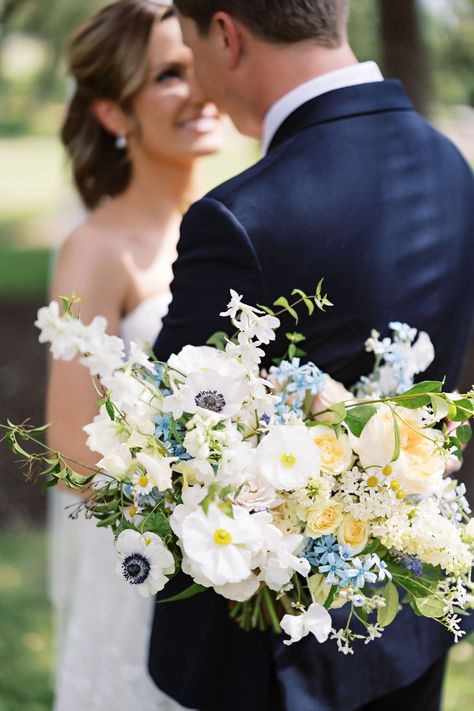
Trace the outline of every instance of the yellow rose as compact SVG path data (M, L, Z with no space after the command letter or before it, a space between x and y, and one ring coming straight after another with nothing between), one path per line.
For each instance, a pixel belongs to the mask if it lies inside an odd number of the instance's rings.
M415 413L405 409L400 411L400 456L397 461L393 463L394 476L406 493L411 494L432 495L442 484L445 467L445 461L439 450L439 440L443 437L438 430L424 427Z
M338 541L341 545L349 547L353 554L358 554L366 547L369 536L369 526L367 522L359 519L355 519L351 514L345 514L338 531Z
M321 467L334 473L341 473L349 469L352 461L352 451L347 434L342 434L338 437L332 428L323 425L319 425L311 429L312 436L315 443L319 448L321 453Z
M342 506L338 503L334 503L323 509L319 507L312 507L307 511L306 520L307 524L306 535L317 538L316 537L329 534L336 530L341 522L342 514Z

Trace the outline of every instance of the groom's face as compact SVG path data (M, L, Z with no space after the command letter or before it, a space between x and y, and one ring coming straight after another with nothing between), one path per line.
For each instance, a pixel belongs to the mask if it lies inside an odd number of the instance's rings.
M193 51L195 76L204 95L217 106L222 113L227 113L241 132L256 138L260 136L259 130L249 120L248 113L245 109L246 103L242 86L246 86L244 74L232 70L230 65L229 50L226 40L218 25L214 23L206 35L199 32L198 27L194 20L177 13L183 35L184 43Z

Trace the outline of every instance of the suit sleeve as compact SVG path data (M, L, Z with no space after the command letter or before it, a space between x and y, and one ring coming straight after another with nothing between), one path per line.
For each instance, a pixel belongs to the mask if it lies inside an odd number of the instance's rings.
M232 331L230 320L219 316L229 301L231 288L244 297L244 301L249 304L266 303L266 296L260 263L254 248L243 226L223 204L213 198L204 198L190 208L183 220L178 248L178 257L173 267L172 300L167 316L163 319L163 327L153 350L159 360L167 360L171 354L177 352L187 344L202 346L215 331Z

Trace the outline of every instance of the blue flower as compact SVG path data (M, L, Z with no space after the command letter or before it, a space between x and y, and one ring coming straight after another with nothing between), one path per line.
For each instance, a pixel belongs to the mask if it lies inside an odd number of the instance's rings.
M378 577L372 572L370 570L374 564L372 557L368 556L364 562L358 557L352 560L352 566L347 572L347 576L353 586L360 589L364 587L366 583L375 583Z
M423 565L421 561L417 558L413 556L399 552L397 552L395 557L397 561L403 567L413 573L414 576L419 577L423 575Z
M171 437L171 415L166 414L164 415L158 415L154 418L155 426L155 436L159 438L163 438L167 442Z
M318 567L319 573L327 573L327 582L333 585L340 585L345 581L346 581L349 568L347 564L338 554L332 552L327 554L327 564Z
M327 562L329 553L338 553L338 543L336 537L332 535L326 535L316 539L309 539L309 540L303 552L302 557L306 558L310 564L317 566Z
M378 576L378 580L381 581L385 580L386 578L392 580L392 575L389 570L386 562L380 559L378 555L372 554L372 559L379 571Z

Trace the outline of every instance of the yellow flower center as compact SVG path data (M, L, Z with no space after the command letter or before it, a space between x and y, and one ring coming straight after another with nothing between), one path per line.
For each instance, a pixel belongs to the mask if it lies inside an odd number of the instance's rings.
M133 519L137 513L137 507L135 506L131 506L129 510L129 514Z
M376 476L372 475L367 479L367 483L368 487L374 488L375 487L378 485L378 480Z
M390 485L392 490L396 492L397 491L400 489L400 484L398 481L394 480L395 481L392 481Z
M288 468L293 468L296 463L296 457L293 455L289 453L284 453L281 457L281 463L283 467Z
M392 474L393 470L393 468L389 465L388 465L383 468L382 472L384 476L389 476Z
M148 486L149 482L148 476L144 474L140 476L138 483L140 487L145 488Z
M403 500L406 496L406 492L401 489L397 491L396 498L399 500Z
M228 545L232 543L232 539L231 535L227 530L223 529L217 529L214 534L214 542L218 545L224 546Z

